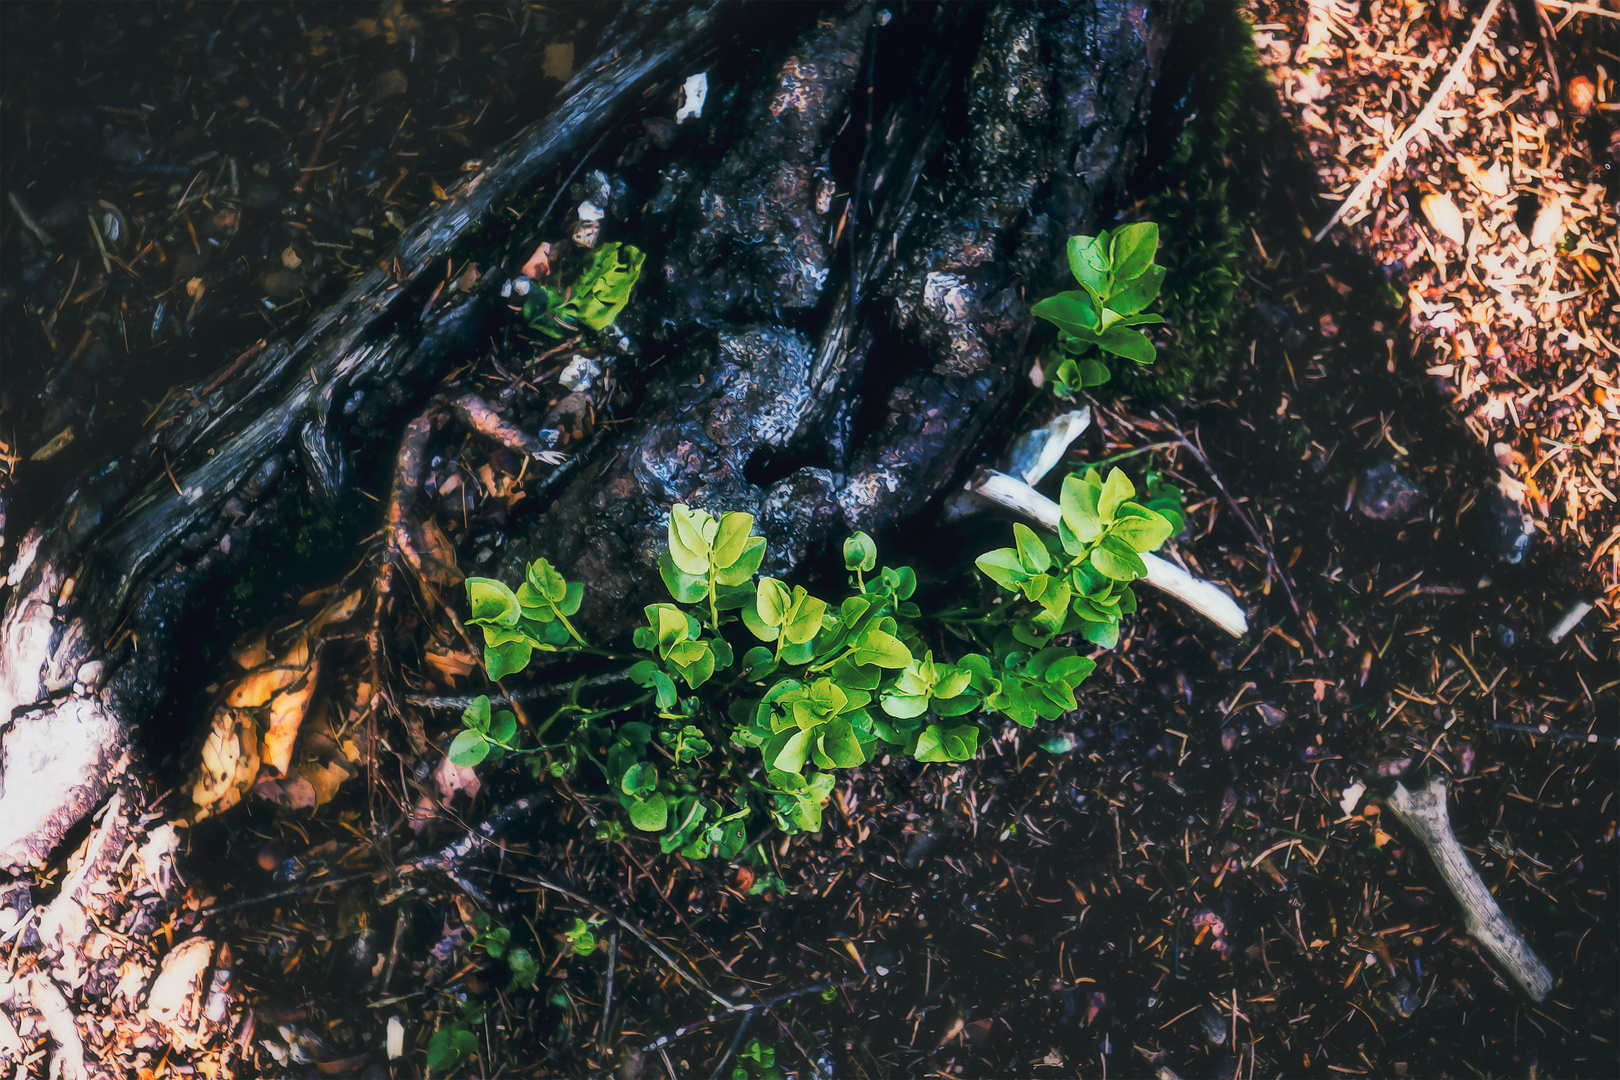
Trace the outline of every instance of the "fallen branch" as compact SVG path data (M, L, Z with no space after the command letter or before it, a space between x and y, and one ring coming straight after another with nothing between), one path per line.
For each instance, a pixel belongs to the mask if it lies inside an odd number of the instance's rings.
M1328 221L1313 237L1313 243L1318 243L1345 214L1358 205L1392 162L1405 148L1408 142L1432 121L1440 106L1465 72L1468 61L1494 16L1501 0L1491 0L1478 18L1475 28L1442 82L1421 112L1385 151L1343 202Z
M1526 994L1536 1002L1543 1001L1554 986L1555 978L1509 921L1459 843L1448 821L1445 778L1435 775L1426 786L1410 792L1398 782L1386 805L1427 851L1448 888L1462 905L1468 931L1494 956Z
M1148 570L1143 581L1161 590L1207 617L1222 629L1239 638L1249 629L1246 616L1231 597L1214 585L1196 578L1174 564L1150 553L1140 555ZM1008 475L988 470L979 470L969 482L966 489L1002 506L1027 516L1049 530L1056 533L1061 517L1060 506L1024 483Z

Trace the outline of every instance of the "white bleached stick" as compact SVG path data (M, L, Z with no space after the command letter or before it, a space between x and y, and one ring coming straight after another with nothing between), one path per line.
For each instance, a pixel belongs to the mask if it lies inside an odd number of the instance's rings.
M1427 851L1445 884L1462 906L1467 929L1507 971L1530 998L1539 1003L1545 999L1555 984L1554 976L1504 914L1457 839L1449 823L1444 777L1434 776L1426 786L1410 792L1398 782L1386 805Z
M1174 564L1149 553L1140 555L1148 570L1143 581L1163 591L1202 614L1233 636L1241 637L1248 629L1247 618L1230 596L1211 583L1195 578ZM1002 506L1023 514L1055 534L1061 519L1060 506L1025 483L1005 474L980 469L968 483L967 489Z

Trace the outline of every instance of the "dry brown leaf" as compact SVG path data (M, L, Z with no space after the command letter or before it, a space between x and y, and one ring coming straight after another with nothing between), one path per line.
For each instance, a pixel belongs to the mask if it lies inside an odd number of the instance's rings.
M571 42L547 44L544 54L542 71L546 76L565 81L572 75L574 64L574 44Z
M1530 239L1532 247L1541 248L1560 236L1563 224L1563 212L1558 200L1550 196L1536 216L1531 232Z
M477 661L471 654L463 651L437 649L430 647L424 651L424 659L441 674L447 682L467 675L477 667Z
M1460 169L1468 180L1492 198L1501 198L1509 192L1509 186L1501 166L1497 164L1486 170L1482 170L1474 160L1465 155L1458 155L1457 162Z
M430 518L421 523L420 534L422 543L423 573L433 584L448 588L458 587L465 577L458 568L454 548L434 519Z
M167 1027L176 1026L199 987L202 976L212 958L213 944L208 938L198 936L183 941L165 956L148 998L146 1013L153 1020Z
M434 781L439 791L441 800L448 804L458 792L464 792L471 798L476 798L482 787L474 768L456 765L447 754L440 762L433 774Z
M200 820L234 806L253 783L259 770L257 727L250 713L225 707L217 712L202 750L191 793L197 811L192 820Z
M232 659L246 670L259 667L266 663L269 657L266 631L261 630L252 633L239 640L232 650Z
M272 692L269 701L269 717L261 740L259 753L263 767L276 777L287 775L299 729L308 710L317 680L319 664L310 658L310 649L306 638L297 642L281 660L277 672L290 678L286 684Z
M309 787L315 805L321 805L330 801L336 794L342 783L349 779L350 774L342 765L335 761L324 764L312 761L305 761L297 767L298 779Z
M550 272L550 258L552 249L549 242L542 242L536 249L521 269L521 273L532 280L536 280Z

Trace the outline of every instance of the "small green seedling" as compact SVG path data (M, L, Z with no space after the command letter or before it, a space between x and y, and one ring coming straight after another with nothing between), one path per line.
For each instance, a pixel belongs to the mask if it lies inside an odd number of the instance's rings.
M478 1052L479 1042L473 1028L484 1021L484 1008L479 1002L469 1000L461 1003L461 1015L453 1018L431 1035L425 1049L426 1067L430 1073L445 1075L453 1073L470 1060Z
M781 1069L774 1063L774 1048L761 1044L758 1038L753 1037L745 1048L737 1054L737 1063L730 1072L730 1080L783 1080L784 1075Z
M1136 326L1163 323L1162 316L1144 310L1156 299L1165 278L1165 268L1154 263L1159 237L1157 225L1138 222L1094 237L1074 236L1067 243L1069 268L1081 288L1051 296L1033 305L1030 312L1056 325L1059 339L1049 354L1048 377L1057 396L1067 399L1080 389L1105 383L1111 376L1107 365L1088 355L1093 348L1146 365L1156 357L1153 344Z
M572 285L560 291L537 285L533 288L524 304L523 318L536 330L551 337L560 338L584 328L599 332L612 324L626 305L643 268L645 256L642 251L627 243L609 243L592 250L588 261Z

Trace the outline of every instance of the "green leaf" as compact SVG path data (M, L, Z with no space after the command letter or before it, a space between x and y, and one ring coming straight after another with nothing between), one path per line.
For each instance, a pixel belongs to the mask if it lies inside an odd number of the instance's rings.
M784 632L788 645L804 645L812 642L821 630L827 607L825 602L808 594L801 586L795 586Z
M491 647L486 644L485 653L485 666L491 679L498 681L509 675L522 671L528 664L533 652L533 645L527 640L515 640Z
M722 515L713 543L710 561L715 568L723 570L734 565L741 556L749 540L754 520L750 514L736 512L727 512Z
M506 627L515 627L521 614L521 609L515 593L504 584L491 578L469 577L465 582L471 611L469 622Z
M869 572L875 567L877 554L874 540L865 531L858 531L844 541L843 550L843 557L846 570L852 572Z
M1157 356L1152 342L1141 332L1124 326L1114 325L1098 336L1097 345L1109 352L1121 356L1143 365L1151 364Z
M1038 535L1027 526L1021 523L1014 523L1013 527L1019 560L1025 572L1031 575L1043 575L1051 564L1051 556Z
M761 537L747 537L743 549L734 563L722 570L716 571L716 579L720 584L728 586L737 586L749 581L757 571L766 551L766 540Z
M564 616L572 616L578 611L582 603L584 592L583 582L567 582L564 599L558 603L558 609Z
M781 627L787 620L793 597L791 590L779 580L767 577L760 579L756 594L756 611L761 622L770 627ZM774 636L763 640L774 640Z
M665 828L668 818L668 809L666 797L660 793L656 793L645 799L632 801L626 808L632 825L639 830L649 832L659 832Z
M1097 332L1100 319L1100 303L1090 293L1070 290L1039 301L1030 308L1031 313L1052 323L1062 331L1080 337L1089 338Z
M1162 266L1149 266L1139 277L1116 284L1115 292L1109 298L1107 305L1122 315L1133 316L1141 312L1157 298L1166 275L1166 269Z
M763 646L755 646L744 653L741 664L742 670L742 677L750 681L761 681L773 673L777 666L774 651ZM745 611L745 623L747 618Z
M1069 239L1066 250L1071 271L1076 280L1095 300L1099 308L1106 296L1110 274L1110 262L1108 244L1108 233L1105 231L1096 237L1074 236Z
M684 573L706 578L710 569L710 538L704 534L709 527L717 524L705 511L693 509L683 504L676 504L671 511L669 530L670 554L677 568Z
M495 714L486 736L494 743L510 743L516 731L516 720L513 713L505 709Z
M744 608L741 614L742 620L746 628L759 640L767 642L775 642L782 633L778 627L763 620L759 613L757 608Z
M644 800L657 790L657 767L648 762L637 762L629 767L620 778L618 785L621 792L637 800Z
M978 732L974 726L969 724L958 725L947 729L930 723L920 734L914 756L920 761L952 762L969 760L976 752Z
M660 575L671 597L680 603L696 603L707 595L707 577L685 573L675 563L671 553L667 552L660 555L658 562Z
M1083 544L1095 542L1102 534L1104 521L1099 511L1101 491L1099 486L1078 475L1070 474L1063 481L1060 494L1060 511L1063 524L1067 526L1075 538Z
M491 718L491 703L488 695L481 695L464 707L462 715L462 721L465 726L473 731L484 732L489 729Z
M1137 552L1148 552L1156 549L1164 543L1171 534L1171 523L1158 514L1134 504L1127 504L1109 531L1109 535L1124 543Z
M864 630L858 639L852 657L856 663L891 669L903 668L913 660L910 651L898 638L873 626Z
M1133 553L1124 554L1103 545L1093 549L1090 557L1092 563L1098 570L1114 579L1128 581L1145 576L1146 568L1138 556Z
M1159 239L1158 225L1145 222L1122 226L1113 233L1109 247L1111 270L1116 281L1127 281L1138 278L1148 270L1154 259Z
M505 960L512 975L507 989L532 987L538 978L541 969L539 964L530 952L526 949L520 947L511 949Z
M1076 370L1076 385L1082 388L1086 388L1103 385L1111 379L1111 372L1107 365L1093 358L1086 358L1079 361Z
M841 717L829 721L818 730L811 759L822 768L847 768L860 764L867 759L851 725Z
M436 1030L430 1038L426 1050L426 1065L429 1070L438 1073L451 1071L478 1051L478 1040L475 1034L455 1021L449 1026Z
M1030 575L1025 569L1017 548L1002 548L990 551L978 557L974 562L977 568L1003 588L1015 592Z
M1112 649L1117 645L1119 637L1119 626L1117 620L1109 620L1104 622L1088 622L1081 626L1078 632L1088 640L1104 649Z
M880 706L885 714L898 719L907 719L921 715L929 709L930 693L903 692L894 688L880 695Z
M1114 468L1110 472L1102 488L1097 505L1099 517L1105 525L1113 523L1118 514L1118 508L1135 494L1135 488L1122 470Z
M780 734L766 747L765 754L768 767L784 772L799 773L807 760L813 735L811 731L799 729L791 729Z
M489 754L492 745L480 732L472 730L462 730L453 739L447 752L452 763L461 767L472 767L482 762Z
M567 583L547 559L539 558L532 562L526 569L526 583L539 594L554 605L559 604L564 600L567 590Z
M1077 686L1094 671L1096 664L1092 658L1069 655L1054 661L1042 674L1048 683L1060 683L1072 689Z

